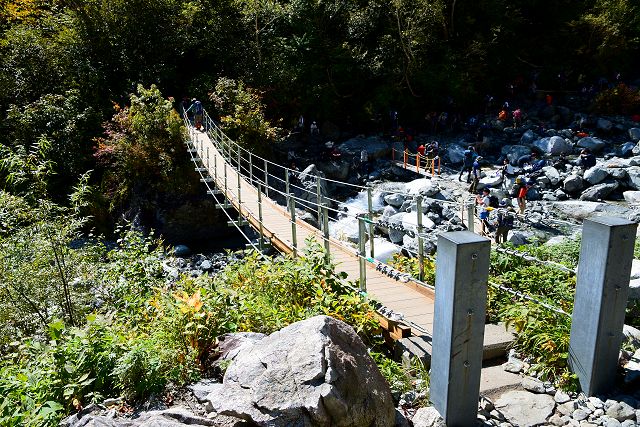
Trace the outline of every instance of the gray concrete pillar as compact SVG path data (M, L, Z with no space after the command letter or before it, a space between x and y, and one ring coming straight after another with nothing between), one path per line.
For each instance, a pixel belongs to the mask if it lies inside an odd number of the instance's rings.
M476 426L482 359L491 241L486 238L468 231L443 233L439 238L436 265L436 293L433 332L433 352L431 364L431 385L430 398L448 426Z
M569 352L569 365L578 378L583 392L589 396L607 391L613 383L618 363L618 356L623 337L622 333L629 290L629 284L637 225L625 219L609 217L600 217L584 221L571 330Z

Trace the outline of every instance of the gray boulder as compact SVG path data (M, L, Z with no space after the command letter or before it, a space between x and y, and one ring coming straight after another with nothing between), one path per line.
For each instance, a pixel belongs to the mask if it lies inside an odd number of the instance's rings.
M522 155L530 154L531 148L526 146L520 145L506 145L501 149L502 154L506 156L513 165Z
M577 146L583 148L587 148L593 152L597 152L601 150L606 146L605 142L597 138L593 137L585 137L578 140Z
M613 127L613 123L609 120L602 118L598 118L596 125L597 129L602 131L609 132Z
M636 204L640 203L640 191L623 191L623 196L626 201L631 204Z
M208 398L212 410L218 414L233 416L257 424L274 426L307 425L324 426L338 425L351 426L390 426L394 424L395 410L389 387L369 355L366 347L352 328L343 322L326 316L317 316L293 324L255 343L252 347L241 352L227 370L223 382L224 388L211 393Z
M621 156L624 157L628 157L633 155L634 153L634 148L635 148L637 144L633 142L627 142L618 147L617 153Z
M584 187L583 179L579 176L573 174L566 177L563 182L563 188L565 192L570 193L575 193L583 189Z
M555 186L559 183L561 178L560 174L556 168L552 166L546 166L542 169L545 175L549 180L551 184Z
M572 153L573 147L565 139L559 136L548 137L542 138L534 142L533 145L541 151L541 152L554 155L558 155L562 153L567 154Z
M629 137L630 137L632 141L636 142L640 141L640 128L630 128L628 131Z
M607 170L599 166L595 166L588 169L584 172L583 179L593 185L597 184L603 181L607 178L608 174Z
M404 234L406 234L403 231L390 227L388 231L389 239L394 243L402 243ZM396 214L389 217L388 222L391 224L401 226L403 222L404 217L406 214L405 212L401 212Z
M446 147L445 152L445 157L448 158L449 162L453 164L459 164L463 162L464 156L465 147L455 144L451 144Z
M614 191L619 187L619 183L616 180L611 182L598 184L585 190L580 196L580 200L593 201L604 200Z
M530 130L526 130L521 136L519 144L522 145L529 145L535 142L536 140L536 136L534 132Z
M640 190L640 167L636 166L631 166L626 169L627 177L627 183L632 189L636 190Z
M445 427L446 425L438 412L433 406L427 407L419 408L416 412L411 421L412 421L414 427Z
M405 200L404 196L400 194L395 193L393 194L385 195L384 200L387 204L392 206L398 208L403 204Z
M343 181L347 180L349 176L350 168L349 162L345 161L327 161L325 162L318 162L317 168L324 173L326 177L332 179L336 180Z

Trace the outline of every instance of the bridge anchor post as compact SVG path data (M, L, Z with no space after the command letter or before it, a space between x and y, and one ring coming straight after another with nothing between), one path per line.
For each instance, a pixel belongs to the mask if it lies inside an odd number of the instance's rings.
M578 377L583 392L589 396L606 392L611 386L617 370L619 353L623 338L623 328L627 303L637 224L624 219L611 217L601 217L585 220L583 224L582 237L569 347L569 366Z
M476 426L482 361L485 315L486 311L487 289L491 243L489 239L467 231L443 233L438 241L436 276L436 291L433 333L433 352L431 364L431 390L430 395L435 407L448 425L455 426Z
M366 254L365 245L366 233L365 218L361 217L358 217L359 227L359 276L359 287L361 292L367 292L366 279Z

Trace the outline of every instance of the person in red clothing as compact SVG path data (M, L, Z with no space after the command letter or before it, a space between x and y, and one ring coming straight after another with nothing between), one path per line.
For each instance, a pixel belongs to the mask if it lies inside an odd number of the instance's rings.
M420 145L417 149L417 150L421 157L423 157L425 156L426 148L424 144L420 144Z

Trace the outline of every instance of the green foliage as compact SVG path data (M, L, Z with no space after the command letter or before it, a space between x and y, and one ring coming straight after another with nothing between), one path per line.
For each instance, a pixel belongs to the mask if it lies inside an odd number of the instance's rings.
M148 90L138 85L137 94L130 97L131 107L121 108L116 104L116 112L111 121L105 124L105 137L97 139L98 145L95 156L99 164L106 168L102 185L104 193L111 199L111 209L129 204L133 198L141 199L148 203L156 203L159 193L177 191L184 182L183 174L187 159L178 155L183 152L183 129L181 119L173 109L171 101L163 98L158 88L153 84Z
M634 114L640 111L640 90L621 84L610 89L600 92L593 101L593 107L596 112L603 114Z
M418 278L420 271L418 258L414 257L407 257L399 253L395 253L389 263L389 265L401 272L408 273L413 277ZM435 270L436 272L435 262L429 259L425 258L423 268L424 276L422 281L435 287Z
M419 400L414 404L417 406L424 406L428 403L430 378L429 370L425 368L423 363L419 358L414 357L409 364L405 364L399 363L379 352L371 351L370 354L377 365L381 373L389 385L393 395L398 395L413 390L419 395Z
M262 100L262 94L258 91L247 86L241 81L236 81L232 79L222 77L216 83L215 90L210 96L220 113L220 120L226 134L231 138L246 148L263 153L267 152L269 145L278 140L281 130L269 121L265 116L265 106Z

